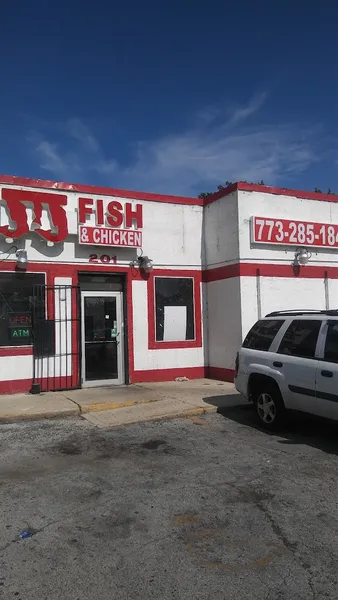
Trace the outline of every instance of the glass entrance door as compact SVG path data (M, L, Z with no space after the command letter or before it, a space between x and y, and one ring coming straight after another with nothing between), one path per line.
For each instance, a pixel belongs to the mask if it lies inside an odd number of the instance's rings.
M82 292L81 296L82 310L82 383L84 387L124 383L123 342L122 292Z

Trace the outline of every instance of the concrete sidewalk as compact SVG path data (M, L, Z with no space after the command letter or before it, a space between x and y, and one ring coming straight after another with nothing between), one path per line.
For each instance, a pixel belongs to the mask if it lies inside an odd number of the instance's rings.
M235 390L233 384L205 379L200 380L176 381L161 383L153 383L124 386L114 386L43 393L39 395L21 394L0 397L0 422L12 422L30 419L34 420L48 418L80 415L99 427L109 427L149 420L154 420L186 416L200 415L207 412L215 412L217 408L229 402L229 396L235 395L239 396Z

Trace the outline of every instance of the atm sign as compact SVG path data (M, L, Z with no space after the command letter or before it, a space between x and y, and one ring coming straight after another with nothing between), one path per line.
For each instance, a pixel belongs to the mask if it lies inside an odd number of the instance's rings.
M10 329L10 337L13 341L15 339L30 338L31 334L31 330L29 329L24 329L12 328L14 329Z

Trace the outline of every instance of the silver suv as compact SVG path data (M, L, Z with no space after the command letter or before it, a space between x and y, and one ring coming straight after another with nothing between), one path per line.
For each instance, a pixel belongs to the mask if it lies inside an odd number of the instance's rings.
M313 310L290 310L271 313L254 325L246 337L236 359L235 385L237 390L253 403L260 423L270 430L275 430L284 424L288 410L300 411L338 421L338 310L317 311Z

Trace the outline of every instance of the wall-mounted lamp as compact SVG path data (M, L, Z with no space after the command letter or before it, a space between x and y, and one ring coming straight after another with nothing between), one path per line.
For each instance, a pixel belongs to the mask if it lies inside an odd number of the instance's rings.
M312 255L311 254L305 247L301 247L296 250L295 255L295 264L302 265L300 266L306 265L309 261Z
M27 251L23 249L19 249L16 253L16 264L17 268L21 270L25 270L27 268L28 260L27 255Z
M139 268L141 269L146 273L151 273L151 272L153 268L153 261L147 256L139 256L137 260Z

